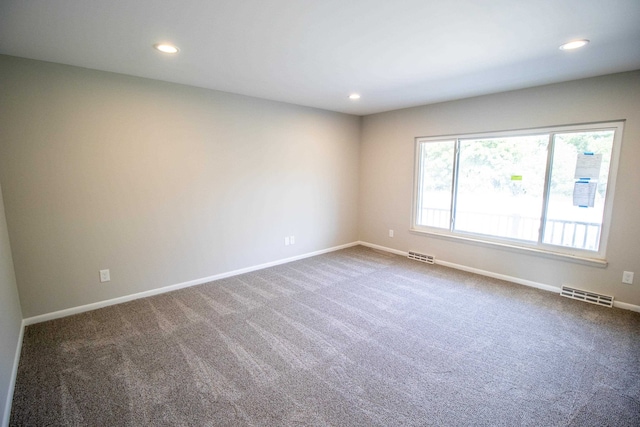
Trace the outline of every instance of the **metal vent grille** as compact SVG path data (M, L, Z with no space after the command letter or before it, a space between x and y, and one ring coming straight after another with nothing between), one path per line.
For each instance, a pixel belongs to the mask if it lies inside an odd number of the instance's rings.
M613 301L614 297L594 293L565 286L563 284L560 295L569 298L579 300L590 303L603 306L609 307L613 307Z
M435 260L435 256L418 253L413 251L409 251L408 254L408 258L423 262L430 264L434 264Z

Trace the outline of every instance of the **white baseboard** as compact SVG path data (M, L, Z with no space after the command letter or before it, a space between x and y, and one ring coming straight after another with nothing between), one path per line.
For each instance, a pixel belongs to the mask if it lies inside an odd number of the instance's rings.
M359 242L350 243L304 254L257 265L214 275L160 288L150 290L89 304L26 318L23 322L25 326L60 318L130 301L160 294L184 288L198 285L238 275L263 269L331 252L343 249L350 247L357 246Z
M408 252L406 252L386 247L379 245L373 244L368 242L360 241L359 244L370 248L380 250L382 251L391 253L402 256L408 256Z
M5 407L4 416L2 420L2 427L8 427L9 425L13 398L17 376L19 363L24 335L25 325L26 327L24 319L21 323L21 326L18 340L15 352L12 371L10 380L9 387L7 394L7 399L5 403Z
M507 281L552 292L560 294L562 288L554 286L510 276L488 271L440 260L436 258L435 261L436 264L485 276ZM360 244L361 245L375 249L384 251L403 256L407 256L408 252L398 250L366 242L361 241ZM614 307L633 311L640 312L640 306L614 300Z
M452 268L477 274L506 281L552 292L560 294L561 288L554 286L532 281L519 278L512 276L497 273L466 266L436 259L434 263Z
M436 257L435 264L441 265L452 268L477 274L528 286L553 292L560 293L560 288L511 276L496 273L446 261L440 260ZM366 242L360 242L360 244L371 248L388 252L403 256L408 256L408 252L398 250Z
M640 312L640 306L622 302L618 301L617 302L614 298L613 305L614 307L628 310L636 312Z

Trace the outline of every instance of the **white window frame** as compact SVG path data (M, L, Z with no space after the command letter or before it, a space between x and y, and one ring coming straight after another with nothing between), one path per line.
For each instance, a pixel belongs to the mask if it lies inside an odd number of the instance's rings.
M410 231L417 233L450 239L459 240L482 245L497 246L510 250L521 251L547 257L564 259L603 267L607 266L606 253L612 216L618 166L625 120L557 126L466 134L461 134L421 137L415 137L415 153L414 182L411 226ZM423 143L451 140L499 138L538 134L549 134L551 139L551 134L598 130L615 130L611 155L611 159L603 214L599 247L598 252L543 243L541 237L536 242L528 242L519 240L458 231L454 231L452 226L446 229L417 224L418 212L422 192L421 187L422 164L421 147ZM543 199L545 207L541 221L539 235L541 236L544 225L549 194L549 184L552 150L550 147L546 165L547 171ZM455 184L458 162L457 154L453 160L454 185L452 189L452 204L456 203L455 197L456 193Z

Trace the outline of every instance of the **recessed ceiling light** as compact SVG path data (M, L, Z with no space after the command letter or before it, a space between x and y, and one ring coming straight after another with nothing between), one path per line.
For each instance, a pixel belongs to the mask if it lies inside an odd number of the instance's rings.
M349 94L349 99L354 100L360 99L361 96L359 94L355 93L354 93L350 95Z
M174 54L178 52L179 50L178 48L170 44L163 43L159 43L154 45L154 48L164 53Z
M584 46L589 43L589 40L583 39L581 40L577 40L566 43L560 46L559 49L564 50L570 50L577 49Z

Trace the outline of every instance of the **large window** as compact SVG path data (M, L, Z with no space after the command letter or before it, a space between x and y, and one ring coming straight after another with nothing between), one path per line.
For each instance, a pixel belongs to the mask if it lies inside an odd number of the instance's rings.
M448 235L593 259L604 259L616 164L623 126L622 122L605 123L475 135L416 138L416 170L413 230Z

